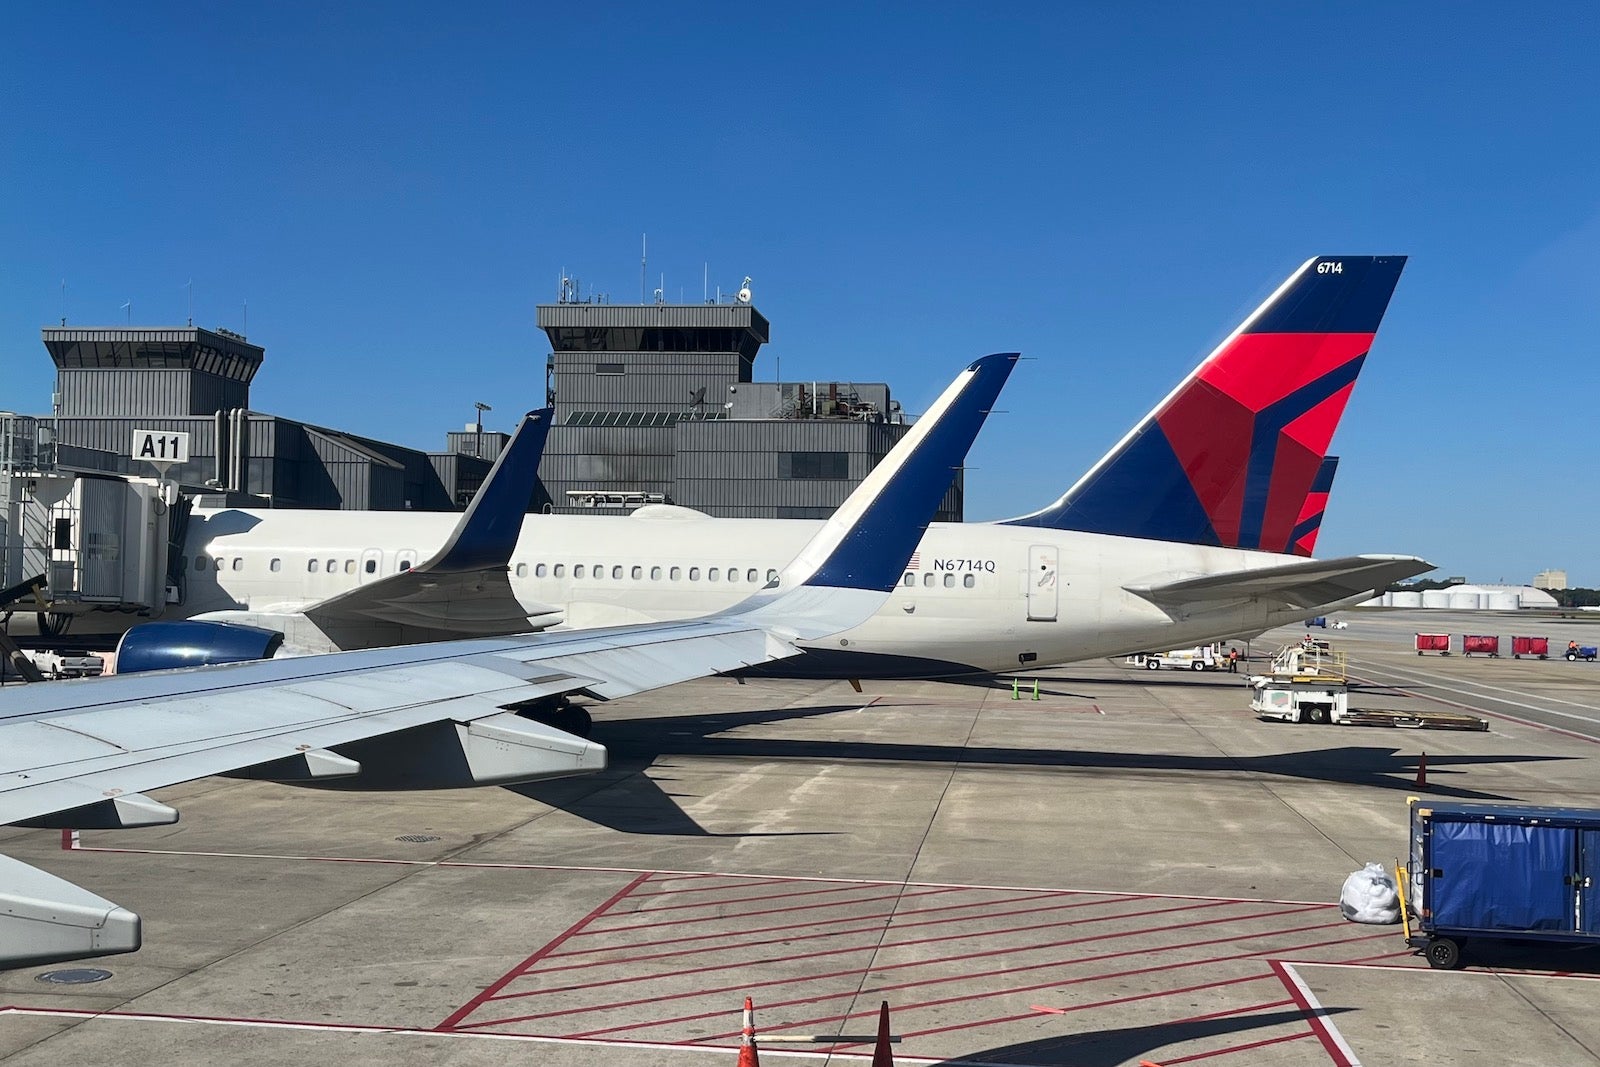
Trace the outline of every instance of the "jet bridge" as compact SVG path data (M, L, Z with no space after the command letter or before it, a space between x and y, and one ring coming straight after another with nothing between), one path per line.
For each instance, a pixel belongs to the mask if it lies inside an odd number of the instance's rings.
M101 610L159 616L168 601L171 538L182 531L171 519L185 509L181 500L175 510L163 496L161 484L152 479L86 473L58 466L40 420L0 412L0 587L12 587L43 575L41 591L8 607L12 611L38 613L42 629L58 631L74 616Z

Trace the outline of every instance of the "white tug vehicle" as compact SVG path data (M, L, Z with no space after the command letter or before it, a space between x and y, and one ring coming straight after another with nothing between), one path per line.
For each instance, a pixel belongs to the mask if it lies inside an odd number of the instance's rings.
M1282 647L1272 658L1268 672L1250 677L1249 684L1254 692L1250 707L1260 719L1321 724L1343 722L1349 715L1346 653L1332 651L1325 640Z

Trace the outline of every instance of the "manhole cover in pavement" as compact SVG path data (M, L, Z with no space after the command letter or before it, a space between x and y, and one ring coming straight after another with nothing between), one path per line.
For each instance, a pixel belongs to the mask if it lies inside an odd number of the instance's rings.
M36 980L43 983L70 985L94 983L108 979L113 976L111 971L97 968L72 968L45 972L37 976Z
M416 834L408 834L399 836L395 840L400 842L413 843L426 843L442 840L438 835Z

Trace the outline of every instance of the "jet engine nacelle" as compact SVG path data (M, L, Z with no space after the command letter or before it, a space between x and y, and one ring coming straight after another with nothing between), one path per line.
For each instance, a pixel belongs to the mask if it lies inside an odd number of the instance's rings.
M242 624L188 621L145 623L126 632L119 643L116 656L116 674L127 674L158 670L269 659L281 648L285 636L280 632Z

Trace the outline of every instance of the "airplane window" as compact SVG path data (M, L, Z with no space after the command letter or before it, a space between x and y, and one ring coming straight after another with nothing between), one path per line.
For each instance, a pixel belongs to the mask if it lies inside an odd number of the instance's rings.
M946 573L944 576L943 583L946 588L954 588L956 583L954 573Z
M969 573L963 576L963 586L966 588L974 588L976 583L974 574Z
M365 561L364 566L365 573L370 574L376 573L377 569L377 561L373 559L369 559Z
M715 582L719 580L719 568L709 568L707 572L707 582Z
M772 582L777 580L779 573L777 569L769 569L767 572L767 581Z
M903 575L903 585L907 587L911 587L915 585L916 580L914 574L908 572Z
M616 580L620 580L623 578L624 568L620 565L614 565L612 568L612 578Z
M923 576L923 583L924 587L933 587L935 583L935 576L931 573L925 573Z
M565 564L556 564L553 568L553 576L557 578L561 578L565 576Z
M528 568L526 563L517 563L515 569L515 576L521 578L527 576Z
M355 560L345 560L344 573L351 574L355 573Z
M755 568L751 568L747 571L746 580L752 583L759 581L759 570Z
M540 563L535 566L534 572L536 577L543 578L547 575L547 565Z
M573 571L573 575L575 579L581 579L585 577L585 565L579 564L574 566Z
M196 555L194 563L194 567L196 571L204 571L206 568L206 557L203 555Z
M316 573L319 568L317 559L309 559L307 567L308 573Z
M241 570L243 567L243 560L239 557L235 557L232 562L232 570L237 571Z
M643 567L636 565L631 568L631 577L636 580L643 578Z
M680 567L674 566L669 570L669 579L672 581L677 581L681 579L682 572Z
M737 582L739 579L739 570L735 567L731 567L727 569L727 580L731 583Z
M591 577L595 579L600 579L604 578L604 566L599 564L595 564L592 567Z
M412 561L408 560L401 560L398 569L401 572L406 572L412 570Z
M281 558L272 558L269 564L269 570L274 573L277 573L281 571L282 562Z
M688 574L688 579L691 581L696 581L700 580L700 568L696 567L690 567Z
M653 566L650 570L650 580L655 581L659 581L662 576L662 568L658 566Z
M325 569L327 573L337 573L337 560L330 559L326 561Z

